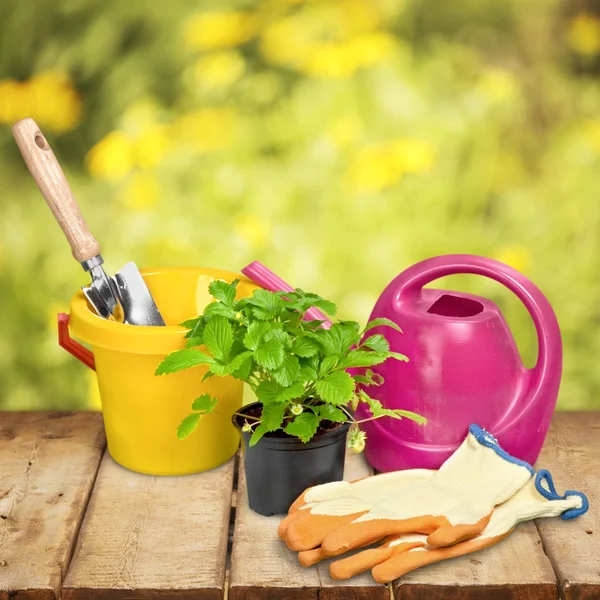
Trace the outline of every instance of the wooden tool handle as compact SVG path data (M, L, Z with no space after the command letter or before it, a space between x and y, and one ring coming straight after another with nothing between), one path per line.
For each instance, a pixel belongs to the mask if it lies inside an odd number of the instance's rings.
M100 245L88 229L64 174L50 146L34 120L27 118L16 123L11 130L26 164L38 187L64 233L70 245L74 258L80 262L88 260L100 254Z

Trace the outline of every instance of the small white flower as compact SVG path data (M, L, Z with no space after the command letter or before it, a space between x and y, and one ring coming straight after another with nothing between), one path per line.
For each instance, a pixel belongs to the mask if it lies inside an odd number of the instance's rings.
M242 428L242 431L247 433L252 431L251 425L246 421L245 422Z
M291 411L295 416L300 415L303 411L303 406L300 404L295 404L291 406Z

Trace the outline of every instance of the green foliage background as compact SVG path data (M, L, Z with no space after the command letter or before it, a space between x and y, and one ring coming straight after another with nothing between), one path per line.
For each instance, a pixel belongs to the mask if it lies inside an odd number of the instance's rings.
M2 214L0 228L0 409L79 408L98 405L93 375L57 345L55 319L85 279L25 167L10 133L10 124L26 115L37 119L63 165L85 217L102 246L108 273L132 259L140 266L200 265L237 271L257 258L291 283L337 302L341 317L365 322L379 293L403 268L432 255L461 252L492 256L515 266L540 286L555 308L563 333L565 357L559 408L600 408L600 335L600 202L600 84L598 80L600 21L582 2L574 13L555 0L458 0L449 4L428 0L223 1L103 2L96 0L0 2L0 177ZM511 294L495 283L470 276L454 276L437 284L492 297L505 313L527 365L535 363L536 337L528 315Z

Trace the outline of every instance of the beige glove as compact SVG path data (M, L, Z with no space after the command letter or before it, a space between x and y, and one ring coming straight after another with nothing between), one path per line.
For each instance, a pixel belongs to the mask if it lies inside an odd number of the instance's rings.
M529 464L514 458L501 449L494 437L476 425L471 425L466 439L448 460L431 477L408 483L399 477L399 472L379 475L354 482L337 482L314 487L306 491L292 506L289 513L280 525L279 534L290 550L299 551L311 550L319 546L327 556L335 556L382 539L387 536L405 533L419 533L428 535L427 541L430 546L447 546L478 536L487 525L495 506L507 500L533 476L533 469Z
M478 551L496 544L510 535L518 523L542 517L553 517L561 515L563 519L572 519L588 511L588 500L582 492L568 491L562 496L557 494L550 475L547 471L541 471L522 488L502 504L496 507L488 524L479 536L449 547L436 548L428 545L426 535L414 534L398 535L388 540L378 548L364 550L352 556L333 562L330 566L330 574L333 579L347 579L371 568L374 580L379 583L387 583L396 579L407 573L425 565Z

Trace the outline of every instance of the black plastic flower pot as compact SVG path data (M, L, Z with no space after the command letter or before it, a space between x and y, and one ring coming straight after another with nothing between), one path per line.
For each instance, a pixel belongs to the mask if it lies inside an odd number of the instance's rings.
M315 435L307 444L292 436L278 437L265 434L254 447L248 446L251 434L241 430L244 423L244 418L233 414L232 422L240 432L242 439L242 450L249 507L257 513L267 516L285 514L293 502L309 487L343 479L346 439L350 423L345 423L328 431ZM246 405L237 412L243 414L259 407L259 402Z

